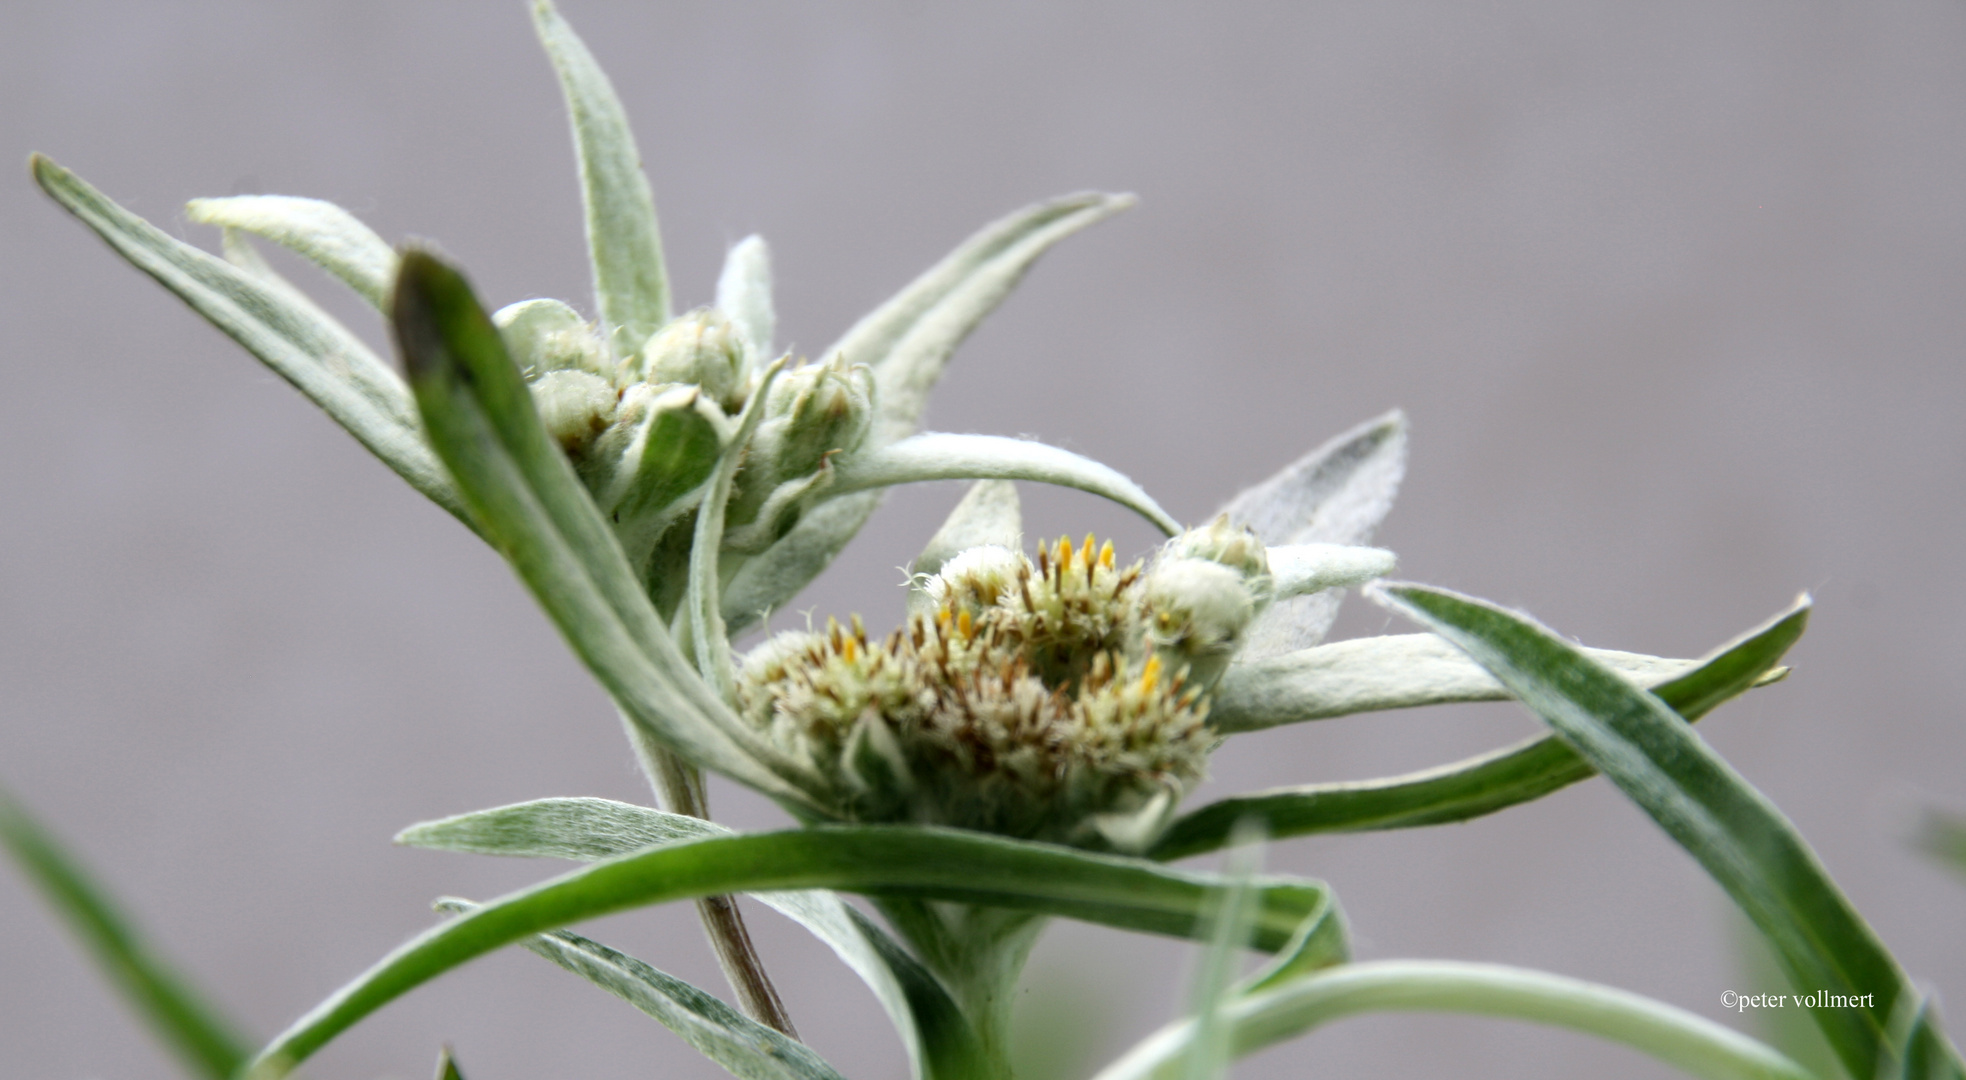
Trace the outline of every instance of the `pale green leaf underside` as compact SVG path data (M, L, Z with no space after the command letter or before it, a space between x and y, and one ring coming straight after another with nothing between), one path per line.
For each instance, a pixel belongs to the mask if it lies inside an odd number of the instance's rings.
M83 869L78 860L4 791L0 789L0 840L28 880L38 887L130 1005L189 1070L215 1080L229 1080L250 1055L235 1026L217 1014L168 962L156 954L106 891Z
M1498 965L1442 961L1381 961L1346 965L1240 998L1222 1007L1230 1053L1238 1058L1348 1016L1385 1012L1435 1012L1496 1017L1565 1028L1632 1047L1689 1074L1707 1080L1815 1080L1779 1053L1722 1025L1680 1009L1626 991L1556 975ZM1096 1076L1094 1080L1183 1080L1183 1066L1197 1033L1194 1021L1181 1021L1149 1037Z
M344 329L326 320L315 308L295 304L285 291L200 250L180 242L112 202L81 179L38 154L31 161L34 176L42 188L140 270L147 273L321 407L333 419L412 486L471 525L460 496L420 433L415 406L399 376Z
M1556 735L1545 735L1497 751L1407 775L1361 781L1312 784L1235 796L1200 808L1173 822L1152 851L1155 858L1172 859L1210 851L1226 842L1241 822L1259 818L1273 836L1404 828L1463 821L1528 802L1595 775L1595 770ZM1690 671L1652 687L1652 691L1688 721L1697 721L1713 708L1752 687L1779 679L1786 671L1778 662L1806 627L1807 604L1800 604L1722 648Z
M488 809L411 826L396 837L397 843L418 847L513 857L553 857L588 862L710 836L733 835L729 829L704 820L630 804L594 798L554 798ZM906 1047L917 1078L946 1075L948 1070L929 1067L937 1060L969 1058L974 1035L938 982L882 930L829 891L816 890L754 892L755 898L804 927L832 949L867 985L885 1009Z
M715 306L729 319L745 340L754 363L762 363L770 359L775 331L775 318L769 250L762 236L750 235L729 249L717 283Z
M589 247L598 306L619 355L634 353L670 318L670 296L652 193L622 104L592 54L548 0L535 0L533 11L536 31L560 80L572 126L583 197Z
M275 1075L298 1064L336 1035L398 996L451 968L524 937L616 911L700 896L770 890L826 889L1014 908L1077 918L1128 929L1182 936L1194 934L1202 908L1225 889L1215 875L1186 873L1139 862L949 829L865 826L819 828L707 838L603 861L488 903L480 910L430 930L400 947L293 1025L262 1052L260 1059ZM1336 936L1343 926L1322 884L1261 877L1253 937L1258 948L1275 949L1288 945L1307 916L1320 915Z
M1396 558L1393 552L1377 548L1339 544L1307 543L1269 547L1267 555L1276 595L1278 600L1364 583L1389 573L1396 567Z
M521 942L523 947L610 992L669 1028L708 1058L742 1080L845 1080L838 1072L804 1044L748 1018L709 993L641 961L582 936L564 930L541 933ZM446 898L438 903L439 909L466 914L480 906L467 901Z
M839 463L829 491L843 494L906 483L958 479L1028 480L1068 487L1105 497L1137 512L1170 536L1180 532L1180 525L1133 481L1106 465L1059 448L1032 441L991 435L928 433L853 455Z
M1768 939L1796 986L1868 999L1870 1006L1818 1008L1811 1011L1844 1065L1855 1076L1870 1076L1895 1053L1887 1034L1896 1004L1914 991L1897 963L1833 882L1813 852L1779 810L1706 745L1661 699L1634 687L1530 619L1480 601L1420 585L1381 585L1385 602L1442 634L1486 667L1699 861ZM1956 1053L1947 1048L1942 1053L1947 1075L1963 1075Z
M529 389L506 353L501 337L461 276L428 254L412 251L404 256L392 308L392 323L429 436L494 546L506 557L580 657L627 714L660 742L703 767L717 769L777 798L809 803L821 785L772 753L697 675L650 604L607 524L539 420Z
M385 241L343 208L322 200L288 196L256 195L191 200L186 207L186 217L193 222L250 232L292 250L338 278L380 310L386 305L397 262L396 253Z
M1445 640L1433 634L1410 634L1351 639L1229 667L1213 696L1208 720L1222 733L1234 733L1367 712L1447 703L1504 700L1511 696L1502 683ZM1653 686L1697 668L1701 661L1665 658L1594 648L1588 654L1639 686Z
M1392 506L1405 469L1407 430L1405 415L1395 410L1338 435L1264 481L1238 494L1221 508L1234 524L1252 528L1265 544L1274 546L1316 543L1358 545L1367 543ZM1309 647L1320 642L1334 620L1344 594L1328 590L1315 595L1285 599L1269 607L1251 628L1239 655L1251 660Z

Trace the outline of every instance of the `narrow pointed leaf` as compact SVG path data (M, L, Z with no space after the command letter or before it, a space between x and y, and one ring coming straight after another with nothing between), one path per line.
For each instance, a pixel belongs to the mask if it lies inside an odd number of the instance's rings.
M462 1074L456 1063L451 1047L447 1045L440 1048L440 1054L435 1071L435 1080L463 1080Z
M877 445L908 436L919 423L929 395L956 347L1012 290L1039 255L1064 238L1133 205L1133 197L1088 191L1028 206L985 227L882 306L861 320L822 355L844 354L851 363L870 365L876 374L878 415L872 437Z
M670 318L670 295L652 195L622 104L592 54L548 0L534 0L534 26L560 80L573 132L585 210L588 242L599 309L619 355L633 354Z
M1207 949L1198 964L1192 994L1193 1034L1182 1073L1186 1080L1214 1080L1224 1074L1231 1059L1229 1040L1230 1026L1225 1022L1224 1007L1236 996L1232 987L1243 950L1247 946L1255 912L1255 897L1252 881L1261 864L1262 827L1247 821L1238 827L1224 867L1231 884L1208 912Z
M1547 734L1501 750L1411 774L1375 780L1307 785L1234 797L1198 809L1173 823L1157 843L1153 856L1171 860L1215 849L1225 842L1238 821L1253 817L1265 821L1272 836L1392 829L1464 821L1533 800L1597 774L1595 770L1557 736ZM1763 685L1787 671L1778 662L1807 626L1808 606L1803 602L1725 647L1684 673L1654 685L1651 691L1688 721L1698 721L1711 709L1752 687ZM1585 650L1586 654L1604 663L1605 652ZM1617 660L1636 654L1610 654L1612 671ZM1410 635L1415 638L1446 644L1431 635ZM1309 651L1340 648L1349 642Z
M1661 1002L1613 988L1546 973L1498 965L1442 961L1383 961L1347 965L1238 999L1224 1008L1231 1050L1238 1058L1344 1017L1383 1012L1434 1012L1499 1017L1565 1028L1632 1047L1689 1074L1707 1080L1816 1080L1777 1052L1722 1025ZM1094 1080L1177 1080L1197 1032L1193 1021L1181 1021L1149 1037L1096 1076Z
M875 371L877 418L869 437L872 446L893 442L912 434L919 424L928 396L959 342L1003 300L1035 259L1057 241L1134 204L1131 196L1084 192L1027 207L985 227L879 308L862 319L822 355L844 354L852 363L868 364ZM734 632L785 605L831 563L881 503L880 490L829 499L805 513L791 532L741 567L726 590L725 617Z
M194 199L186 206L186 217L194 222L250 232L282 245L311 261L339 279L379 309L385 307L396 267L396 254L390 246L344 208L319 199L268 195Z
M828 491L842 494L912 482L957 479L1027 480L1064 486L1106 497L1140 514L1170 536L1180 532L1180 525L1134 482L1108 466L1076 454L1038 442L990 435L929 433L856 454L840 463Z
M1917 846L1928 855L1966 874L1966 819L1935 813L1927 815L1921 824L1916 839Z
M768 248L762 237L752 234L731 247L718 280L715 306L729 318L748 344L750 357L758 364L768 360L772 351L775 326L770 258Z
M1267 480L1243 491L1221 508L1234 524L1251 527L1267 545L1322 543L1356 545L1367 543L1393 503L1405 469L1407 430L1404 414L1395 410L1333 438ZM1240 655L1253 659L1317 645L1335 619L1343 595L1337 592L1280 601L1263 614L1252 628Z
M1697 859L1766 936L1795 985L1863 1000L1865 1006L1812 1008L1819 1026L1852 1076L1869 1076L1888 1048L1886 1035L1894 1006L1913 990L1900 967L1837 887L1811 849L1781 812L1715 753L1660 698L1639 690L1526 617L1446 591L1405 584L1379 587L1386 603L1441 634L1484 665Z
M979 1053L973 1029L938 981L886 933L828 890L754 892L755 898L806 928L829 947L866 983L887 1012L906 1047L917 1078L962 1076ZM395 842L416 847L518 857L549 857L591 861L705 837L734 835L731 830L702 819L596 798L548 799L479 811L415 825L398 834Z
M974 483L910 566L910 611L926 601L921 584L938 572L947 561L962 551L981 546L993 545L1016 550L1022 543L1021 507L1015 485L1007 480L983 480Z
M1361 584L1389 573L1396 567L1396 556L1385 549L1340 544L1308 543L1268 547L1268 558L1277 598L1281 600L1329 589Z
M1230 666L1215 690L1208 719L1223 733L1236 733L1366 712L1463 702L1505 700L1511 697L1504 685L1442 638L1431 634L1406 634L1353 639ZM1585 650L1594 659L1640 685L1655 686L1697 668L1701 661L1595 649Z
M617 996L670 1029L705 1056L742 1080L843 1080L840 1074L807 1046L743 1015L706 991L635 958L569 931L549 931L520 942L526 949ZM465 913L480 907L467 901L448 899L438 903L442 910Z
M129 1004L193 1074L220 1080L229 1080L250 1055L245 1043L235 1033L236 1027L218 1015L172 966L155 952L108 894L64 847L5 792L0 789L0 840L26 878L37 886Z
M690 552L686 604L699 673L725 702L734 704L735 697L729 640L722 616L718 556L734 477L765 413L771 385L787 363L783 357L766 368L758 386L748 400L739 421L738 429L716 464L698 514Z
M403 256L392 306L392 326L430 437L489 539L514 567L573 648L619 704L645 730L695 763L723 772L776 797L808 802L818 785L794 786L803 777L769 751L696 674L657 616L609 529L560 450L543 429L527 386L507 354L499 334L460 274L427 253L412 250Z
M1182 936L1195 934L1203 907L1224 891L1226 883L1215 875L1185 873L1130 860L949 829L865 826L812 828L773 833L711 837L600 862L487 903L482 909L420 934L328 999L262 1050L259 1062L274 1076L294 1067L337 1034L398 996L449 969L524 937L621 910L700 896L760 890L833 889L1010 908L1062 915L1128 929ZM1262 877L1252 939L1258 948L1276 949L1289 944L1305 917L1327 908L1328 890L1316 882ZM1333 912L1329 917L1334 935L1343 925Z
M72 173L36 154L30 165L39 185L138 269L143 270L298 389L412 486L471 525L458 493L419 432L416 409L400 378L348 331L247 272L173 238L114 203Z

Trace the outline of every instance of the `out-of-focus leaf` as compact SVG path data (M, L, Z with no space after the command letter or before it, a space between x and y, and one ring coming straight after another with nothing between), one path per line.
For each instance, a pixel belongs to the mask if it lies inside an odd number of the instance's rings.
M1347 965L1236 999L1223 1009L1232 1054L1239 1057L1304 1033L1342 1017L1381 1012L1438 1012L1499 1017L1561 1027L1630 1046L1687 1073L1708 1080L1816 1080L1776 1051L1723 1026L1672 1006L1624 991L1560 976L1498 965L1442 961L1382 961ZM1178 1080L1198 1026L1186 1019L1148 1037L1096 1076L1097 1080Z
M1382 549L1360 546L1317 543L1271 546L1268 550L1268 559L1278 601L1329 589L1361 584L1389 573L1395 568L1396 558L1392 552Z
M450 1046L446 1045L440 1048L440 1054L435 1071L435 1080L463 1080L462 1074L455 1061L454 1054Z
M1028 480L1073 488L1108 498L1142 515L1171 537L1181 526L1133 481L1106 465L1059 448L1032 441L998 436L968 434L928 433L852 455L841 461L828 492L842 494L912 482L957 479Z
M336 205L319 199L268 195L253 195L191 200L185 214L193 222L248 231L293 250L341 280L379 309L385 306L397 263L394 249L350 213Z
M1264 820L1273 836L1410 827L1467 820L1526 802L1595 775L1596 771L1557 736L1547 735L1498 751L1408 775L1375 780L1307 785L1234 797L1203 807L1174 822L1155 847L1155 857L1174 859L1210 850L1224 842L1237 822L1249 817ZM1716 652L1689 671L1654 686L1652 691L1689 721L1695 721L1726 700L1787 672L1778 662L1807 626L1808 604L1804 601ZM1432 635L1411 635L1440 643ZM1586 651L1600 661L1604 652ZM1309 651L1340 648L1348 642Z
M1920 827L1916 840L1918 847L1929 855L1966 874L1966 820L1951 816L1934 813L1927 815Z
M1374 585L1375 597L1440 633L1485 666L1698 860L1766 936L1792 981L1812 992L1860 1001L1851 1007L1828 1001L1810 1011L1851 1075L1868 1076L1889 1053L1888 1025L1898 1001L1915 992L1898 964L1832 881L1813 852L1781 812L1715 753L1658 697L1638 689L1528 618L1470 598L1425 586ZM1939 1051L1954 1074L1966 1075L1950 1047Z
M1268 479L1240 493L1221 509L1234 524L1250 527L1266 545L1321 543L1365 545L1393 504L1405 467L1407 429L1404 414L1397 409L1334 438ZM1279 602L1264 613L1252 627L1240 654L1248 660L1313 646L1321 640L1336 617L1343 593L1330 591Z
M0 839L28 880L36 885L129 1004L193 1074L220 1080L229 1080L250 1055L245 1043L235 1033L236 1027L218 1015L172 966L155 952L108 894L50 832L33 819L5 790L0 790Z
M294 304L290 292L175 239L111 201L70 172L37 153L31 160L32 173L40 186L134 266L148 274L322 408L334 420L419 491L475 528L454 486L419 431L415 405L399 376L347 331L309 305Z
M589 247L598 306L618 356L635 353L670 317L669 287L652 195L626 116L609 80L585 45L548 0L534 0L534 26L558 76L565 97L579 165Z

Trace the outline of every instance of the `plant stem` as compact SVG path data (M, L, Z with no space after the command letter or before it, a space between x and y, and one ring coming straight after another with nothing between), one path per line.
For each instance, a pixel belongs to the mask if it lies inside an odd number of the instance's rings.
M1007 1080L1011 1077L1009 1046L1010 1023L1016 988L1025 962L1046 920L1027 912L959 904L887 898L876 903L897 931L913 945L923 962L942 979L973 1028L983 1051L974 1075Z
M741 1010L753 1019L797 1040L797 1032L751 941L740 909L734 896L710 896L695 901L700 921L721 967L735 993ZM707 795L701 771L651 740L639 726L624 716L623 721L636 756L654 789L661 810L709 820Z
M1347 965L1228 1003L1221 1011L1234 1057L1304 1033L1331 1020L1371 1012L1406 1011L1444 1012L1502 1017L1568 1028L1631 1046L1695 1076L1716 1080L1810 1080L1811 1074L1771 1048L1712 1021L1640 995L1556 975L1499 965L1443 961L1383 961ZM1094 1080L1177 1080L1197 1031L1195 1021L1187 1020L1167 1027L1101 1072Z

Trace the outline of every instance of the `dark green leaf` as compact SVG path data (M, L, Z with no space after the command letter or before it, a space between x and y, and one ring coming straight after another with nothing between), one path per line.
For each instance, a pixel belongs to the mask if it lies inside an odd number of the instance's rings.
M766 890L840 889L873 895L952 901L1062 915L1134 930L1184 936L1196 933L1203 907L1224 892L1226 882L1214 875L1187 873L1120 858L948 829L867 826L829 827L701 839L601 862L493 901L478 911L426 932L398 949L304 1017L263 1051L260 1060L275 1073L296 1065L343 1030L408 990L462 963L530 935L619 910L700 896ZM1333 936L1343 929L1322 885L1301 880L1258 878L1260 896L1252 934L1255 946L1274 950L1290 943L1306 918L1323 910Z
M1551 734L1469 759L1407 775L1374 780L1307 785L1229 798L1196 810L1173 823L1152 851L1155 858L1174 859L1212 850L1224 843L1237 822L1248 816L1266 821L1270 834L1277 837L1399 828L1463 821L1527 802L1593 776L1597 772L1561 739ZM1808 608L1806 601L1724 647L1690 671L1655 686L1652 691L1690 721L1782 670L1777 663L1806 627ZM1344 642L1309 651L1335 650L1354 643ZM1440 642L1433 635L1402 636Z
M1464 596L1415 585L1377 586L1386 602L1448 638L1488 669L1696 858L1766 936L1792 981L1809 992L1861 1002L1853 1007L1831 999L1811 1012L1852 1076L1869 1076L1888 1052L1887 1030L1894 1008L1912 989L1903 971L1833 882L1805 841L1775 807L1705 744L1661 698L1637 689L1530 619Z
M105 974L163 1042L169 1045L190 1072L218 1080L229 1080L250 1055L233 1025L218 1016L198 993L153 950L110 897L48 831L25 812L4 790L0 790L0 838L18 865L96 959Z

